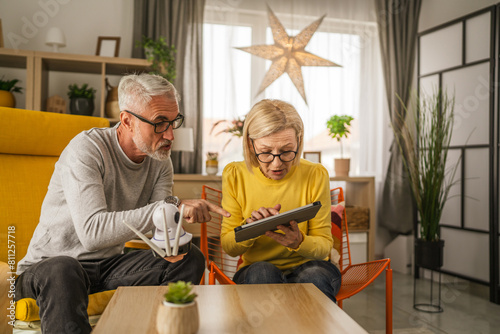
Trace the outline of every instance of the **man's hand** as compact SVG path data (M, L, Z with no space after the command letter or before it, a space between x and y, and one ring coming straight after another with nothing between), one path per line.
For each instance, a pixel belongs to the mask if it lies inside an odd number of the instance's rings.
M296 221L291 221L290 226L278 225L277 228L286 234L277 233L272 231L266 231L265 235L273 239L277 242L286 247L293 249L297 249L303 241L303 236L299 229Z
M180 205L185 205L184 210L184 219L189 223L202 223L210 221L211 217L210 212L218 213L225 217L229 217L232 215L220 207L214 204L202 199L193 199L191 200L182 200Z

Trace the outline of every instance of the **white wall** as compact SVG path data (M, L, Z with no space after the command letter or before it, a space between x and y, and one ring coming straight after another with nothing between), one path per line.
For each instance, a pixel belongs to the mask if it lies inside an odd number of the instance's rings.
M52 51L52 47L45 45L47 31L52 27L58 27L63 30L66 40L66 46L60 49L60 53L95 55L99 36L116 36L121 38L119 52L119 57L131 57L132 49L135 45L135 41L132 41L133 23L133 0L36 0L0 0L0 18L2 22L4 44L5 48L40 51ZM48 88L49 96L57 94L66 99L68 109L69 101L67 97L68 85L75 83L79 85L86 83L95 88L100 87L100 77L96 75L61 72L50 72ZM25 70L0 68L0 77L5 76L5 79L21 79L20 86L25 87L26 81ZM24 95L15 93L16 107L25 108ZM119 81L119 76L108 76L111 85L116 86ZM97 90L95 101L99 101L101 92ZM98 114L98 108L95 108L94 114Z
M492 5L496 4L499 0L423 0L421 10L419 21L419 32L421 32L465 15Z
M45 44L45 38L49 27L59 27L64 31L66 38L66 47L62 48L59 52L94 55L96 50L98 36L117 36L121 37L119 57L130 57L132 52L133 8L133 0L109 0L103 1L95 0L3 0L0 3L0 18L2 22L5 48L9 48L42 51L51 51L50 47Z

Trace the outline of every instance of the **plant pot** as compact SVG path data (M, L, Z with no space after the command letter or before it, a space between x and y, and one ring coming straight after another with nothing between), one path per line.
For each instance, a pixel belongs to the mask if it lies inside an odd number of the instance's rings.
M156 320L158 334L187 334L196 333L199 328L199 315L196 300L187 304L176 304L163 301L159 306Z
M93 114L94 108L94 100L92 99L83 98L79 97L80 98L71 98L70 101L70 111L72 114L90 116Z
M206 163L206 173L209 175L216 175L218 172L218 161L216 160L207 160Z
M334 165L335 175L338 176L345 176L345 177L349 176L350 163L350 159L335 159L334 161Z
M415 242L415 264L416 266L432 270L435 270L441 268L443 264L443 258L444 240L432 241L417 239Z
M11 92L3 90L0 90L0 106L6 107L15 108L16 102L14 95Z

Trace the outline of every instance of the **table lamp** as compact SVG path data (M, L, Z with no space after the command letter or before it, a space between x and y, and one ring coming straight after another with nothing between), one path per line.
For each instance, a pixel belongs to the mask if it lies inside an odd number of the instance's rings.
M48 30L46 38L46 45L54 47L53 48L53 52L57 52L59 51L59 47L63 47L66 46L65 37L63 32L60 28L54 27L53 27Z
M193 128L179 128L174 130L174 139L172 147L172 152L178 152L178 158L174 163L174 172L182 173L183 168L182 167L182 152L194 152L194 133Z

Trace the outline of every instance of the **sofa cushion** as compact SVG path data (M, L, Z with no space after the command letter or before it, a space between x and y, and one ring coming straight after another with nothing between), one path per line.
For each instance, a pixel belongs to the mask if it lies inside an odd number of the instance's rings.
M40 320L39 313L39 308L37 304L35 299L29 298L24 298L16 302L16 308L15 315L16 319L25 322L31 322ZM102 313L109 302L113 295L116 290L105 291L96 293L89 295L89 302L87 310L88 315L90 316L102 314Z

